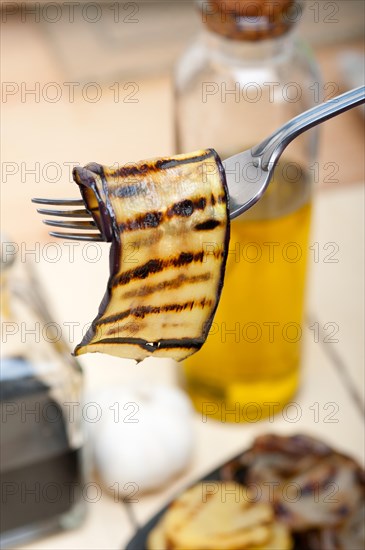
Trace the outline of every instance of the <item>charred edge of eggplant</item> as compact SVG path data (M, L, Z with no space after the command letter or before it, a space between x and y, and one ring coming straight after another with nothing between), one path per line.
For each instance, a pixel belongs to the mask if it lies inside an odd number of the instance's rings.
M90 163L84 168L75 167L73 171L73 176L75 181L79 186L81 195L88 211L92 216L106 241L111 241L111 245L109 257L109 273L113 273L117 272L119 268L120 256L118 253L120 249L120 237L114 211L109 200L107 184L103 167L96 163ZM96 325L97 321L104 313L111 295L111 281L112 277L109 274L107 288L98 309L98 314L85 334L80 343L76 346L72 355L77 356L79 349L87 345L92 340L96 333ZM88 207L85 188L89 189L94 193L99 209L100 221ZM98 175L101 179L102 184L106 199L104 204L96 185L94 178L90 177L87 172Z
M101 178L103 187L108 205L108 210L110 209L112 225L113 229L110 253L110 275L108 281L107 288L99 307L98 314L79 344L75 348L73 355L77 356L80 349L88 345L95 345L105 343L105 339L92 343L91 342L96 333L98 320L104 314L111 297L113 285L112 285L114 274L119 271L121 254L117 254L120 250L120 239L117 222L115 218L114 211L110 203L108 189L104 171L101 165L95 163L88 165L93 167L93 172L97 173ZM169 166L169 168L178 165L202 161L212 156L215 160L218 167L227 207L226 210L226 229L224 243L224 252L222 260L219 283L217 291L216 303L209 318L204 324L202 328L202 336L199 340L199 346L195 348L197 352L204 343L210 330L219 301L223 286L228 250L230 234L229 201L229 195L224 168L221 160L218 154L214 149L210 148L202 155L179 160L169 159L175 163ZM95 193L99 204L103 204L99 193ZM152 352L151 345L145 349ZM122 343L128 343L124 338ZM142 339L145 345L149 343ZM157 166L158 159L154 166ZM167 159L159 159L164 161ZM93 179L94 187L95 183Z
M87 345L93 339L96 334L99 320L104 314L112 295L114 275L119 272L120 264L122 253L122 246L120 238L120 233L114 209L110 201L108 185L103 167L100 166L99 176L100 176L105 197L105 207L104 212L107 214L103 221L107 224L110 219L110 229L112 238L109 256L109 276L105 293L99 306L98 313L84 337L80 345ZM75 347L75 352L78 350Z
M171 349L175 348L182 349L200 349L204 343L203 338L189 338L189 337L178 339L162 339L156 342L150 342L142 338L124 337L112 337L108 338L104 338L96 342L87 345L93 346L109 344L115 345L122 344L126 344L135 345L152 354L154 352L163 349ZM81 347L81 344L76 347Z
M226 228L224 240L223 256L221 265L219 282L217 290L216 303L208 319L204 324L202 331L204 342L208 336L209 331L213 322L214 317L219 304L220 299L224 283L224 279L228 255L230 236L230 227L229 204L229 194L225 171L220 157L213 147L208 150L214 158L218 167L221 181L225 197L226 207Z
M73 179L78 185L85 207L95 222L102 236L106 242L110 242L112 239L111 225L108 212L106 211L105 206L96 185L94 176L95 174L101 177L103 172L102 166L95 163L91 163L83 167L75 167L73 170ZM98 206L98 216L93 209L91 209L88 203L88 197L87 195L88 191L94 193ZM93 177L90 176L91 173Z
M179 155L183 158L168 157L155 159L141 163L136 162L136 165L128 166L123 166L110 173L111 177L124 177L145 174L151 171L157 172L155 171L165 170L185 164L196 163L204 160L209 157L209 155L212 149L206 149L203 154L194 156L184 155Z

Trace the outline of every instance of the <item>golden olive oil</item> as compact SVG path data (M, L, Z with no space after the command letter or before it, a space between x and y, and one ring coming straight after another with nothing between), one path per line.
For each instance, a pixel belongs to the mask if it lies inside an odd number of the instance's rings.
M292 397L298 386L300 357L303 332L302 327L311 207L309 178L297 165L281 162L276 169L274 179L264 197L251 209L231 224L231 234L225 281L219 305L206 343L199 352L189 358L184 364L186 386L196 408L201 411L204 419L210 417L226 422L253 422L272 415L284 407Z

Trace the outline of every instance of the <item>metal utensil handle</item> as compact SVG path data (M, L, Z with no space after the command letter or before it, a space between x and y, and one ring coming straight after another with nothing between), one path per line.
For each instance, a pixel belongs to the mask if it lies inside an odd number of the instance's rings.
M286 123L262 142L251 150L253 157L261 157L260 165L263 170L267 170L275 164L284 150L292 140L305 131L316 125L365 102L365 86L361 86L357 88L344 93L306 111Z

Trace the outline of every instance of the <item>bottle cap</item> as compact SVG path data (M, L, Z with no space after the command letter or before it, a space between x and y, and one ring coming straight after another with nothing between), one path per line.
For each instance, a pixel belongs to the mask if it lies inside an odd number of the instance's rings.
M230 39L241 40L248 40L252 41L275 37L286 33L301 18L303 10L303 0L200 0L198 3L200 7L203 22L212 31L222 35Z

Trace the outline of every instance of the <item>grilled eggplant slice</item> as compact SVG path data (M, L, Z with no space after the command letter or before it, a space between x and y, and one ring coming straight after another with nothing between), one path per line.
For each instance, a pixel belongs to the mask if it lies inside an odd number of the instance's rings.
M86 207L93 217L105 240L111 241L110 262L110 275L106 292L99 308L99 312L82 341L75 349L76 355L92 352L100 352L141 361L148 356L169 357L181 361L201 348L208 334L222 289L229 239L228 196L223 166L216 152L209 149L175 157L155 159L115 169L111 169L94 163L74 170L74 179L79 186Z
M295 534L296 548L306 550L344 550L364 548L365 532L363 525L363 515L365 507L365 473L358 463L351 458L336 451L323 442L307 435L299 434L287 437L274 434L266 434L256 438L251 449L224 466L221 471L222 479L228 482L235 481L259 489L260 501L270 502L274 507L277 520ZM292 497L289 491L294 489L295 493Z

